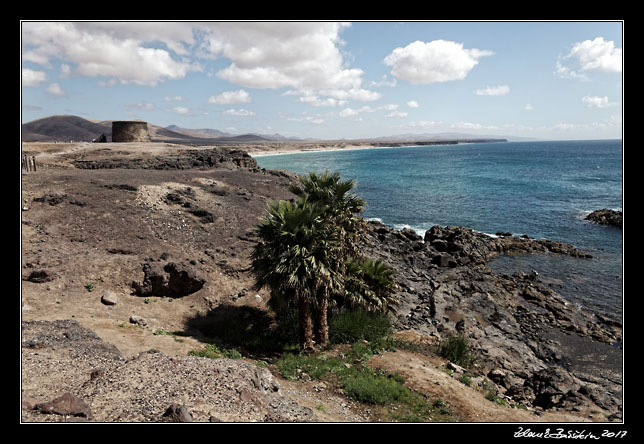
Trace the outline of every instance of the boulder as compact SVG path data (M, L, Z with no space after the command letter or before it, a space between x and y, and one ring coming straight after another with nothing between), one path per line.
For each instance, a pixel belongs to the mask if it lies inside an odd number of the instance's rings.
M40 411L41 413L80 417L91 418L90 408L84 400L70 393L66 392L61 396L49 402L35 404L34 409Z
M535 405L547 409L563 405L567 401L575 401L580 397L579 390L581 386L569 372L559 367L548 367L534 374L530 380L525 383L530 386L535 396L533 403Z
M199 276L191 265L187 264L171 262L164 265L156 262L148 262L143 265L144 278L141 283L133 282L132 286L134 293L139 296L170 296L179 297L196 292L202 288L206 280Z
M192 417L187 408L183 405L172 404L168 407L164 413L162 418L162 422L181 422L181 423L193 421Z
M116 305L118 301L118 299L116 295L113 291L107 290L104 294L101 299L101 302L106 305Z
M136 315L131 315L129 321L130 323L141 326L147 326L147 320L140 316Z

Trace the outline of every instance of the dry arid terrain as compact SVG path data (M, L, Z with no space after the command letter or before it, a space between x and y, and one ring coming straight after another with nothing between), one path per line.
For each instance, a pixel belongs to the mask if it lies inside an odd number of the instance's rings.
M370 422L379 420L368 407L349 399L331 385L305 379L288 382L263 361L250 359L213 359L188 355L191 350L203 349L207 339L201 327L218 314L237 313L240 323L251 310L266 310L267 292L254 290L248 257L255 241L251 230L265 211L267 200L292 198L285 185L297 178L287 172L267 171L256 167L252 158L234 148L218 157L210 151L170 144L152 143L55 144L23 143L23 154L36 157L38 170L21 173L21 422L77 421L120 422L150 422L186 419L202 422ZM583 402L571 410L526 408L516 409L490 402L478 388L463 384L447 370L448 362L434 354L400 350L373 356L368 365L400 374L410 388L445 402L458 422L605 422L613 412ZM408 328L397 333L407 340L420 344L432 340ZM247 147L250 152L266 152L265 147Z

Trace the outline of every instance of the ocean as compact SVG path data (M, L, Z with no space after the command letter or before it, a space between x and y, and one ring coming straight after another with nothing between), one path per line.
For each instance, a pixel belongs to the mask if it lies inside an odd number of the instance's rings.
M269 169L284 169L300 174L327 169L340 172L343 178L356 180L356 193L368 203L363 217L377 220L394 228L411 228L421 235L434 225L461 226L492 235L499 232L567 242L594 255L591 260L552 255L520 255L504 256L491 262L490 266L496 273L537 270L542 280L576 305L618 319L622 318L623 300L623 230L599 225L583 220L591 211L604 208L622 210L623 192L622 140L596 140L591 141L561 141L505 142L362 149L260 156L255 157L260 166Z

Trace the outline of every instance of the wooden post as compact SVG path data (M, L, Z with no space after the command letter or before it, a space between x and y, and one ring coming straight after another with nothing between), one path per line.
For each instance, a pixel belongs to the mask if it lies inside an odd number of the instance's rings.
M36 161L35 156L32 156L33 166L33 171L36 172L37 170L36 165Z

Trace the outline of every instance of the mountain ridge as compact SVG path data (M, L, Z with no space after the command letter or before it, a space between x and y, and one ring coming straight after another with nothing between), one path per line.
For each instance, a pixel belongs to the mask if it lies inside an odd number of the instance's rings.
M21 129L21 139L25 142L84 141L92 141L104 135L111 142L111 128L112 120L95 121L72 115L55 115L23 123ZM148 127L152 141L161 142L198 144L272 142L303 141L322 140L324 139L287 137L277 133L268 135L257 133L233 134L210 128L189 129L175 125L171 125L164 127L148 122ZM538 140L533 138L497 136L480 136L462 133L407 134L389 136L349 139L338 139L344 141L357 141L392 142L417 141L424 140L429 141L467 139L497 139L504 138L509 141Z

